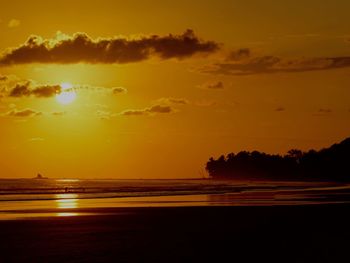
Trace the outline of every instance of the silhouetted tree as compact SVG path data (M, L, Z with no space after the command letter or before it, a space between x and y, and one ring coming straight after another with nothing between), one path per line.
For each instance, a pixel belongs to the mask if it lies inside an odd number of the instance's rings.
M251 178L274 179L282 180L287 179L306 179L310 180L317 179L343 181L350 181L350 137L340 143L333 145L329 148L318 151L312 150L306 152L296 149L291 149L285 156L268 154L257 151L250 152L246 151L242 151L236 154L231 152L226 156L222 155L217 160L210 158L206 165L206 169L210 177L217 178Z

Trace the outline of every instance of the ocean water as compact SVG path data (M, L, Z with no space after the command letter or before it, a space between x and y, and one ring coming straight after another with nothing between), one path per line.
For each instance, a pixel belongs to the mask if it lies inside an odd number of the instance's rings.
M136 197L157 196L180 195L209 194L216 194L241 191L244 188L255 187L246 183L239 183L231 181L203 180L89 180L67 179L0 179L0 201L41 200L51 200L60 199L73 194L79 199L98 198ZM268 187L268 185L262 186L263 187Z
M276 199L280 194L290 198L294 195L300 194L307 197L329 197L333 194L346 197L350 192L350 184L345 184L325 182L267 182L265 181L257 182L225 180L195 179L191 180L89 180L67 179L0 179L0 201L51 200L62 199L73 195L78 199L105 198L132 197L162 196L177 195L225 194L256 195L273 195Z
M350 203L350 184L322 182L268 182L264 181L260 182L200 179L196 180L83 180L61 179L0 179L0 219L34 216L52 215L52 210L56 216L65 216L84 215L83 211L89 211L96 208L135 207L170 206L264 206L287 205L313 205L343 203ZM80 210L78 212L72 210Z

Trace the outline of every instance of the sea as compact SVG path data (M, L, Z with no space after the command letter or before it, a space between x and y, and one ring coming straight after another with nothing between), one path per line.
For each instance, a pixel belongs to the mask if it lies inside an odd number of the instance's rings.
M122 207L184 206L265 206L288 205L315 205L345 203L350 203L350 184L346 183L327 182L271 181L245 181L201 179L151 180L92 180L70 179L0 179L0 219L16 218L30 216L46 215L48 211L54 211L56 215L79 215L84 213L68 213L72 210L83 209Z

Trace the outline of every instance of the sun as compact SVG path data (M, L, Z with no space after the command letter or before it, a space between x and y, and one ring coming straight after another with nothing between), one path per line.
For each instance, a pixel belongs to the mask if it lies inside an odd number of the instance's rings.
M61 83L60 86L61 87L61 91L60 93L56 95L56 99L59 103L64 105L72 103L76 98L76 93L73 89L73 85L70 83Z

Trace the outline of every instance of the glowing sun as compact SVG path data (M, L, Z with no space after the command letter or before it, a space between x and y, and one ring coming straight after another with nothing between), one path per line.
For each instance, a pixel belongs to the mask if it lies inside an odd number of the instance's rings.
M60 103L65 105L68 104L72 103L76 98L76 93L73 89L73 85L69 83L62 83L60 84L61 88L61 92L60 93L56 95L56 100Z

